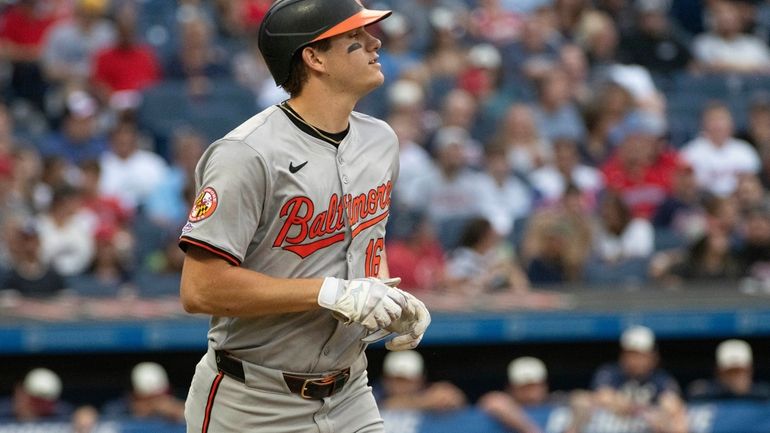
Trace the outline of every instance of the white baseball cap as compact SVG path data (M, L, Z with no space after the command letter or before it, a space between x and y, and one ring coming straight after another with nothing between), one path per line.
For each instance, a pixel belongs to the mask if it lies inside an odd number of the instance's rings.
M623 332L620 343L623 350L645 353L653 351L655 347L655 336L651 329L643 326L632 326Z
M133 369L131 375L132 387L135 394L142 396L149 396L162 394L168 391L169 387L169 382L167 374L164 368L159 364L152 362L143 362L136 365Z
M750 346L746 341L735 339L730 339L719 344L716 351L716 358L718 369L744 368L751 367L753 361L752 350Z
M50 401L56 400L60 397L62 389L62 384L61 380L57 374L50 370L45 368L35 368L26 375L23 384L23 388L28 395Z
M515 359L511 361L508 367L508 380L511 385L518 386L544 382L547 377L547 372L545 364L539 359L534 357L526 356Z
M385 356L383 367L383 374L387 376L404 378L409 379L417 379L422 377L424 372L424 362L422 356L417 352L410 349L405 351L391 352Z

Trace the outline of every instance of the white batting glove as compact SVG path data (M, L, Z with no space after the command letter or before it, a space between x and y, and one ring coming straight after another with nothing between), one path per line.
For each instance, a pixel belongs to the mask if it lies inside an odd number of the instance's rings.
M324 281L318 295L318 305L333 311L334 316L344 321L360 323L370 331L386 328L396 319L400 317L403 309L407 304L407 298L403 291L387 285L375 278L362 278L350 280L328 277Z
M425 332L431 321L430 314L422 301L421 301L409 293L403 292L407 300L406 306L402 309L402 313L387 329L400 334L385 344L388 350L395 351L406 350L415 348L421 341Z

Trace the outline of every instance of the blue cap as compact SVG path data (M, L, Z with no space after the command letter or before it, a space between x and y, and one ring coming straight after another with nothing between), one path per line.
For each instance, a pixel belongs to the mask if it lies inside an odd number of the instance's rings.
M620 144L630 136L635 135L644 135L656 137L662 136L665 132L666 128L664 120L660 116L644 111L639 110L627 114L619 124L612 128L608 135L608 139L611 145L616 146Z

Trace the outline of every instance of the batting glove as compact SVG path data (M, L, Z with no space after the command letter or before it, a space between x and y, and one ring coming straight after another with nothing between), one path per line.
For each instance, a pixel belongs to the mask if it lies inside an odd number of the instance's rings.
M407 300L406 305L402 310L402 314L386 328L398 334L396 337L384 344L388 350L395 351L406 350L415 348L421 341L425 332L431 321L430 315L424 303L409 293L403 292Z
M353 322L360 323L370 331L386 328L391 325L393 321L401 316L403 308L407 305L407 298L405 292L390 286L375 278L362 278L350 280L328 277L324 281L318 295L318 304L322 307L329 309L338 319L349 323Z

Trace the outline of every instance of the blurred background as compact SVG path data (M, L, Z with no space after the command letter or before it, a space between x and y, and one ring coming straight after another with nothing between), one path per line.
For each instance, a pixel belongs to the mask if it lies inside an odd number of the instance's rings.
M379 58L387 82L362 100L356 110L386 119L400 139L401 171L393 193L387 243L390 272L432 309L433 323L418 351L388 357L382 344L369 348L370 377L390 432L770 432L770 104L770 2L759 0L391 0L365 2L368 7L394 9L392 16L369 30L384 42ZM0 432L183 432L183 402L195 365L206 350L207 317L186 315L177 301L182 255L176 243L195 193L192 172L201 153L213 141L255 113L288 97L273 82L256 46L256 30L272 0L4 0L0 6Z

